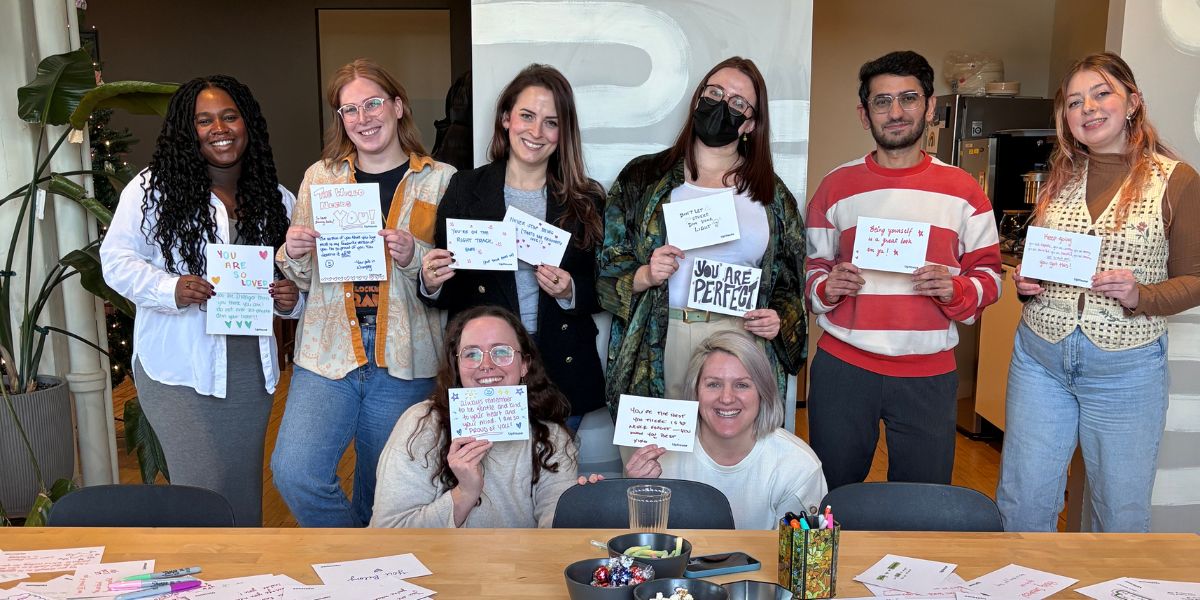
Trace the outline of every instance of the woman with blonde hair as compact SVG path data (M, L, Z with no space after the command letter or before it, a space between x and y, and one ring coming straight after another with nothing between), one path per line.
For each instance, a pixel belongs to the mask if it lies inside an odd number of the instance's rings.
M1087 288L1015 275L1017 291L1028 298L1015 340L1008 385L1005 439L997 500L1007 530L1055 531L1062 506L1067 467L1078 443L1085 461L1092 512L1091 525L1095 531L1149 531L1151 493L1168 400L1167 341L1166 316L1200 305L1200 177L1167 148L1148 119L1145 100L1129 66L1118 55L1106 52L1081 59L1067 72L1054 101L1058 145L1051 158L1051 177L1035 208L1033 224L1057 230L1100 237L1099 265Z
M331 79L327 96L331 119L322 156L305 174L286 244L275 257L284 274L308 294L286 408L271 464L275 485L301 526L340 527L364 526L370 521L378 457L396 421L406 409L429 395L437 369L445 315L425 305L417 298L417 277L423 255L432 247L436 209L454 168L430 159L421 143L404 88L377 63L360 58L338 69ZM321 283L319 263L313 258L319 233L313 228L312 185L350 183L377 184L381 203L380 232L386 247L387 280ZM342 492L336 466L352 439L356 454L352 501Z

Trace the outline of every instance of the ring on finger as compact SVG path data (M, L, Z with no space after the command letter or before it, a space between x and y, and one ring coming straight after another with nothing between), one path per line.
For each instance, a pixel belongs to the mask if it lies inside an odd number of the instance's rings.
M555 276L552 281L553 284L557 284L560 282L560 278L559 276Z

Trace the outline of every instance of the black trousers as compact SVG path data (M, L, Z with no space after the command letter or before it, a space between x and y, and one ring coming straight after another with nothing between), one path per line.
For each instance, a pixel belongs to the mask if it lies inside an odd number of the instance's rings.
M878 440L880 420L885 424L888 461L888 480L949 484L952 476L955 446L955 418L958 377L954 371L941 375L925 377L891 377L868 371L841 360L819 349L812 363L808 401L810 445L819 457L830 491L844 484L863 482L869 473Z

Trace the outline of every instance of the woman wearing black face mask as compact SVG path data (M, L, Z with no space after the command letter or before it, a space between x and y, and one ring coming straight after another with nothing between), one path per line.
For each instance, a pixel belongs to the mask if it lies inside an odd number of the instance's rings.
M672 149L634 159L622 171L609 192L604 215L605 237L598 254L597 294L602 306L613 314L607 366L607 401L614 415L620 394L682 399L688 358L697 343L719 330L744 329L757 337L770 357L781 389L786 389L786 373L796 374L803 364L806 342L806 322L800 266L805 253L804 226L794 197L774 172L770 149L767 88L753 61L733 56L710 69L693 94L691 112ZM693 263L696 257L763 269L756 307L740 318L686 308ZM734 241L684 251L668 243L661 204L684 202L716 194L731 195L741 236Z

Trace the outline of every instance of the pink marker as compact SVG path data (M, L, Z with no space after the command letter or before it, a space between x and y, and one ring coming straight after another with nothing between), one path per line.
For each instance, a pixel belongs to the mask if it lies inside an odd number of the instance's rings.
M173 583L179 583L197 581L195 578L188 577L184 578L165 579L149 580L139 580L112 582L108 586L110 591L134 591L158 586L162 586Z
M827 527L830 529L834 529L834 520L830 504L826 506L825 513L825 519L827 523Z

